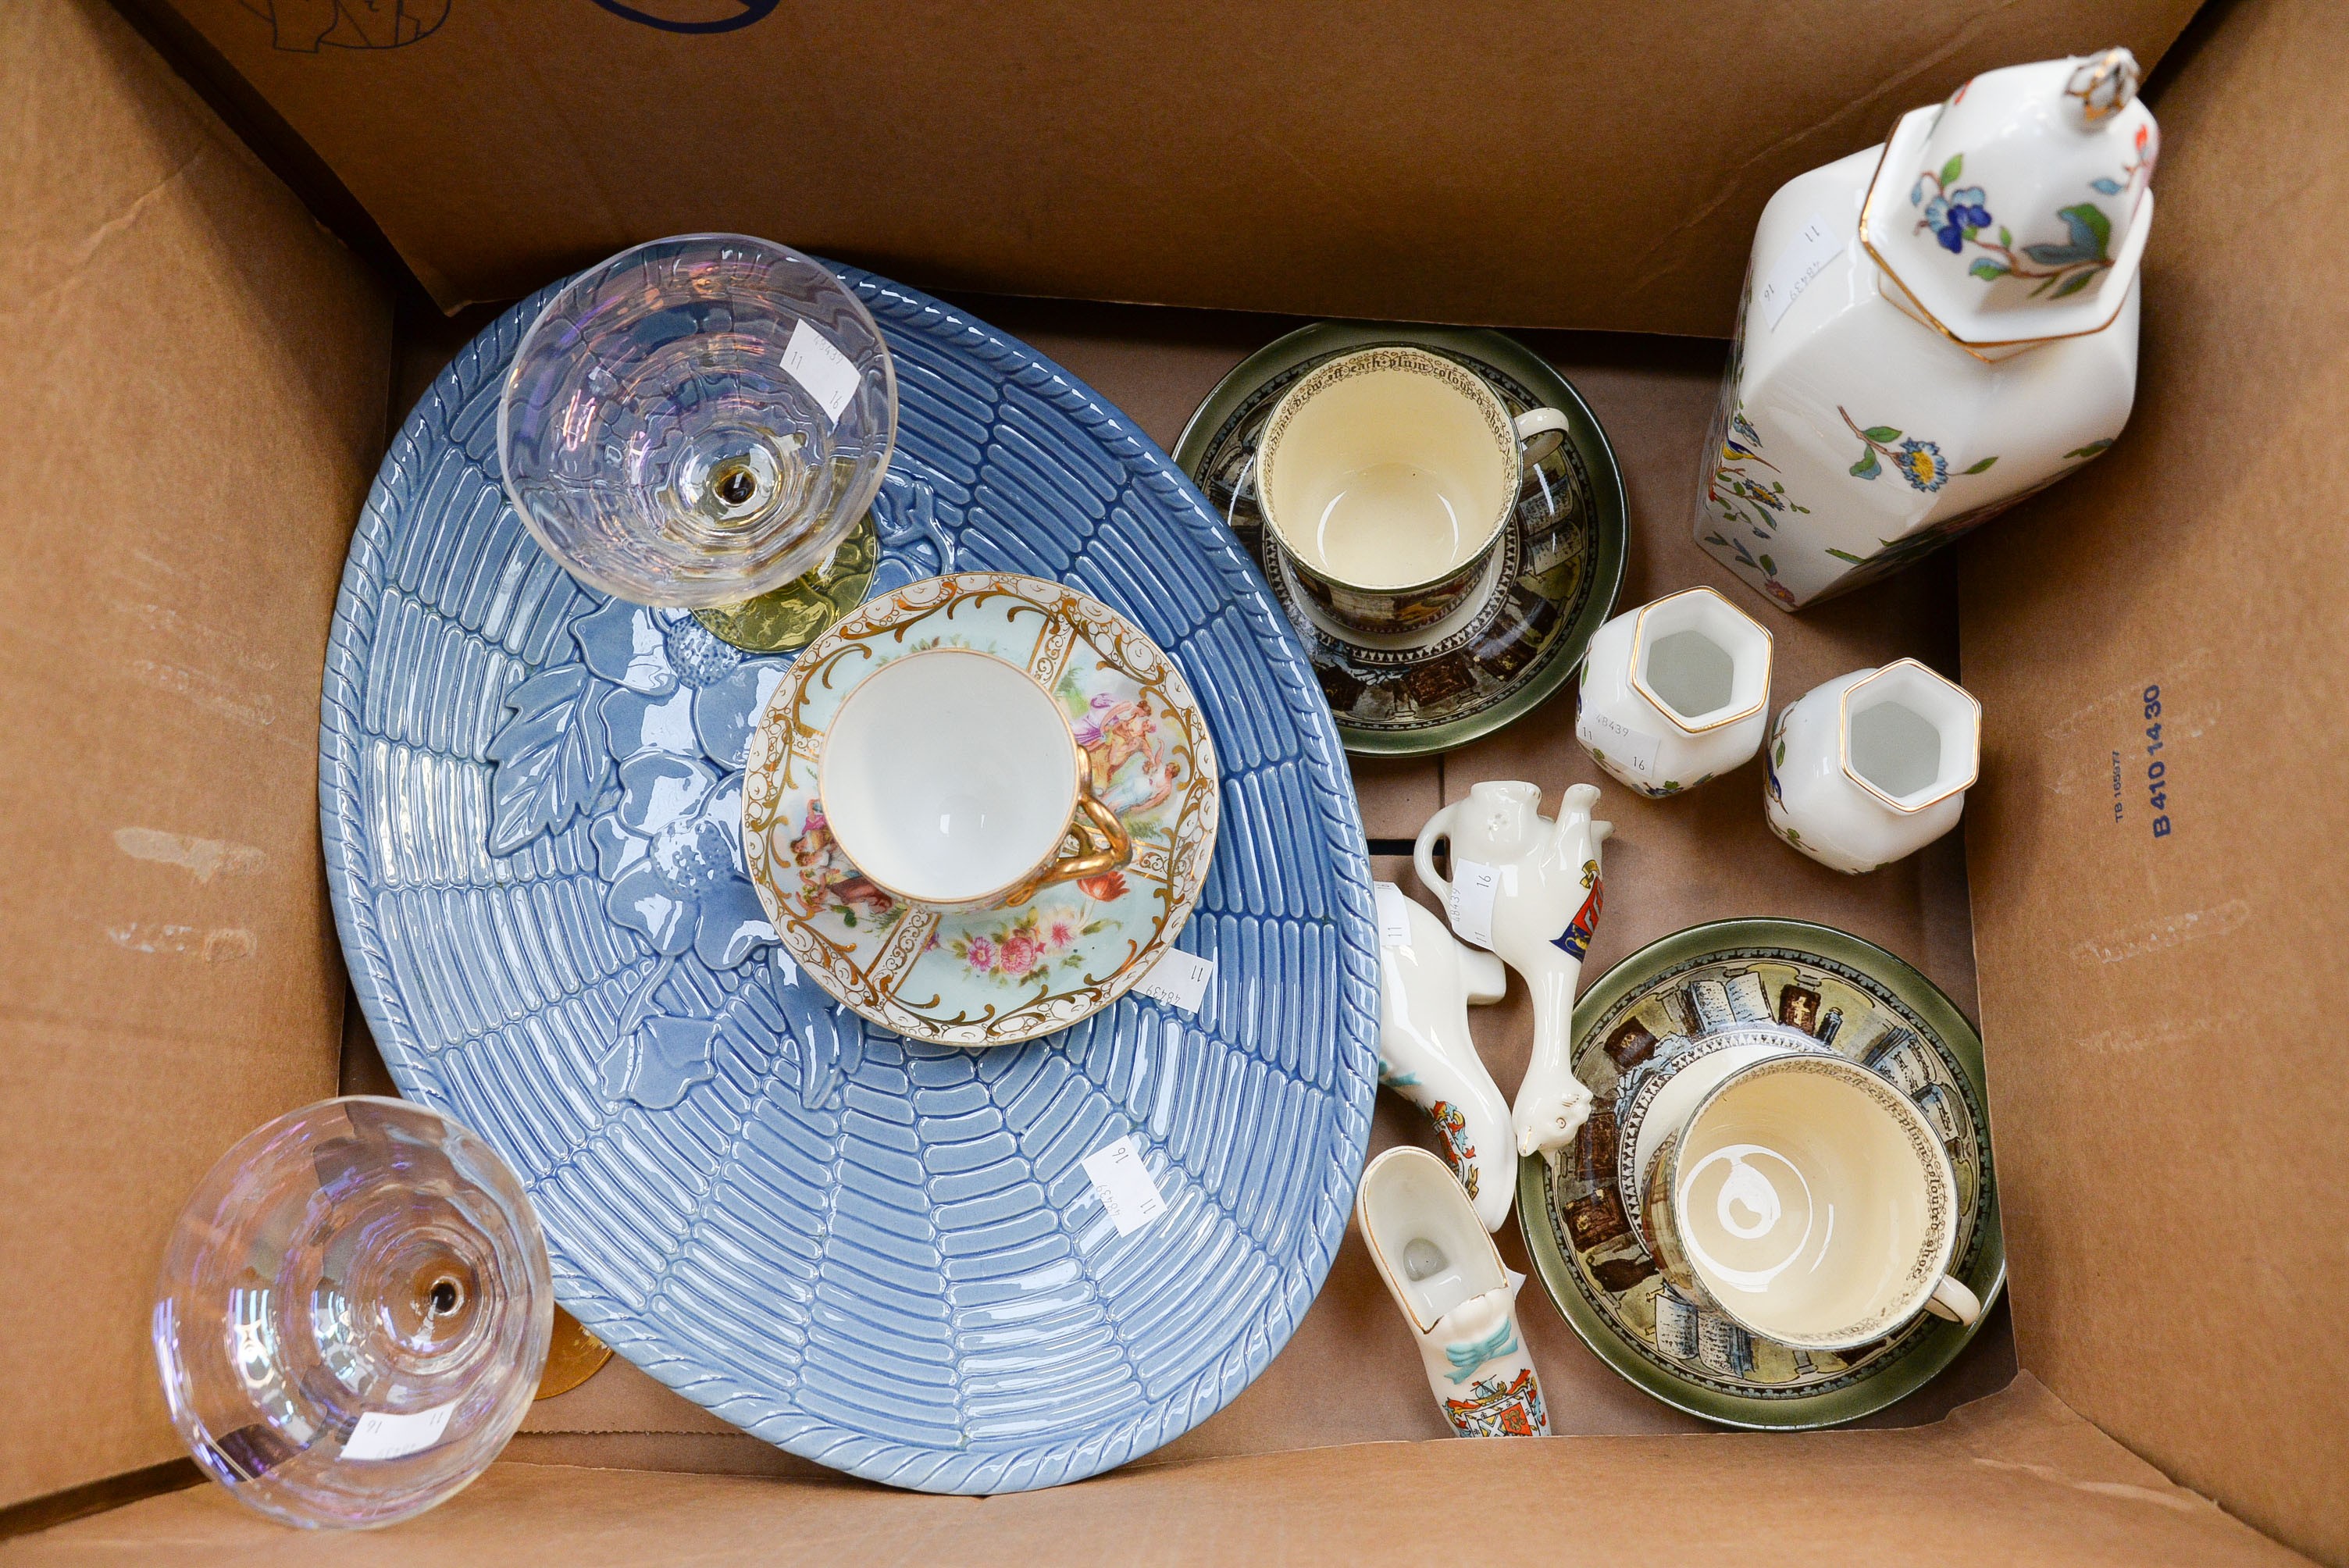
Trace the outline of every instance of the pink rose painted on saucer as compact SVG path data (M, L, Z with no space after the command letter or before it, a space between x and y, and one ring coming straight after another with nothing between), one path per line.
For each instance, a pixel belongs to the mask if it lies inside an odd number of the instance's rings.
M913 583L871 600L802 652L768 704L748 751L744 799L746 864L788 952L817 984L869 1019L917 1039L969 1047L1009 1043L1068 1026L1112 1003L1134 984L1181 929L1206 876L1218 814L1214 750L1204 715L1173 661L1116 612L1066 585L1008 573L967 573ZM992 911L935 910L898 903L858 871L833 839L814 788L827 727L847 693L891 661L945 645L991 654L1026 670L1059 704L1095 797L1115 813L1134 848L1123 868L1040 889L1029 903Z

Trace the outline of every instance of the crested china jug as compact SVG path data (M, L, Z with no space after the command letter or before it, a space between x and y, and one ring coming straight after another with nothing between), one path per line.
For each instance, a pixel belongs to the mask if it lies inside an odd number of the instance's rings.
M1885 143L1795 178L1771 198L1758 226L1733 350L1700 477L1695 535L1707 551L1789 611L1895 571L2104 452L2119 434L2133 404L2138 334L2138 269L2151 225L2158 127L2136 95L2139 69L2127 49L1989 71L1961 87L1946 103L1908 112Z
M1512 1119L1519 1155L1552 1154L1572 1141L1590 1109L1591 1093L1574 1075L1571 1063L1571 1012L1578 975L1604 901L1599 850L1612 825L1590 818L1599 790L1582 783L1567 789L1555 822L1538 816L1541 789L1526 781L1485 781L1428 819L1414 844L1414 869L1421 881L1444 901L1454 933L1493 952L1526 980L1535 1009L1532 1058L1514 1103ZM1434 872L1433 846L1450 841L1452 877Z
M1460 1187L1440 1161L1422 1149L1405 1146L1381 1154L1365 1168L1357 1196L1357 1221L1374 1264L1412 1328L1432 1392L1456 1434L1464 1437L1547 1437L1548 1423L1537 1377L1518 1325L1515 1304L1526 1276L1507 1270Z
M1513 1206L1516 1171L1510 1107L1485 1067L1469 1033L1466 1008L1500 1001L1506 985L1501 961L1492 954L1457 943L1438 917L1387 882L1376 885L1381 931L1380 1081L1431 1116L1444 1156L1487 1233L1498 1229Z

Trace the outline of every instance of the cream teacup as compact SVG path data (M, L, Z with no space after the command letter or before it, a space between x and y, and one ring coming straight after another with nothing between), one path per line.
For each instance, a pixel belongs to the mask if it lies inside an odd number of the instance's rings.
M1950 1272L1960 1213L1955 1178L1936 1131L1899 1088L1843 1057L1795 1053L1747 1065L1716 1084L1682 1126L1667 1133L1650 1160L1639 1202L1642 1236L1666 1281L1688 1301L1732 1318L1752 1334L1796 1348L1839 1352L1893 1334L1921 1311L1967 1324L1980 1315L1981 1301Z
M1516 506L1525 470L1524 440L1538 433L1568 429L1567 417L1554 408L1537 408L1512 418L1497 394L1476 374L1449 358L1413 347L1385 346L1340 356L1311 370L1284 395L1268 420L1256 457L1256 485L1261 514L1299 590L1332 620L1352 630L1384 634L1424 632L1475 596Z
M1117 871L1132 859L1132 841L1117 817L1096 795L1091 771L1058 701L1025 671L988 653L941 646L905 655L875 670L844 697L825 732L817 788L833 841L863 876L900 903L941 912L1003 907L1025 903L1045 885Z

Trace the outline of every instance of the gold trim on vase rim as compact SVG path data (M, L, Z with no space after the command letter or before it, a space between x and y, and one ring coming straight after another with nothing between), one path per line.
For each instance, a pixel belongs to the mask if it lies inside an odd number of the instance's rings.
M1767 707L1771 671L1775 668L1775 636L1766 626L1748 615L1711 585L1699 585L1671 593L1640 607L1635 614L1629 652L1630 685L1668 721L1687 735L1705 734L1750 717ZM1640 659L1646 620L1650 613L1680 600L1698 594L1708 595L1759 630L1764 640L1764 670L1759 696L1746 707L1701 725L1688 724L1679 709L1649 686Z
M1888 808L1904 815L1912 815L1969 789L1979 780L1981 761L1980 734L1982 704L1971 692L1912 656L1892 661L1844 689L1837 698L1837 752L1840 768L1846 777ZM1851 696L1884 676L1902 668L1913 668L1963 697L1971 706L1972 717L1972 765L1963 780L1942 789L1924 799L1908 803L1890 795L1856 769L1851 760Z

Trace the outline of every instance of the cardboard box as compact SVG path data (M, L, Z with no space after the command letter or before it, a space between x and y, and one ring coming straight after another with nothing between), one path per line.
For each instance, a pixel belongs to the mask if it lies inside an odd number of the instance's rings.
M1858 1429L1790 1437L1714 1432L1651 1403L1599 1365L1537 1294L1523 1309L1562 1438L1538 1445L1445 1441L1401 1325L1352 1243L1285 1354L1232 1406L1148 1460L1074 1487L983 1501L910 1496L843 1480L745 1437L622 1364L536 1410L505 1461L435 1514L331 1547L349 1562L766 1560L781 1552L878 1561L1421 1561L1478 1528L1507 1532L1469 1551L1784 1561L2349 1562L2349 1351L2328 1315L2349 1284L2348 1059L2327 1028L2344 975L2349 738L2333 665L2349 598L2334 449L2349 404L2349 100L2336 81L2349 16L2321 0L2045 0L1972 14L1837 0L1723 3L1668 22L1636 5L1218 7L788 10L765 0L20 0L0 11L0 1560L308 1561L323 1543L266 1525L194 1478L163 1418L144 1329L163 1234L198 1174L260 1119L381 1072L346 995L318 861L314 748L323 645L349 529L391 428L482 316L427 306L505 299L634 239L702 226L761 231L946 292L1071 366L1164 441L1229 366L1306 313L1500 323L1525 331L1587 394L1623 457L1634 521L1625 606L1695 581L1744 595L1689 539L1690 497L1722 357L1726 332L1754 213L1784 178L1878 139L1895 114L1993 65L2126 42L2147 63L2166 139L2137 417L2097 465L1914 572L1797 618L1778 617L1777 703L1850 667L1910 653L1958 672L1986 705L1986 764L1962 835L1869 879L1835 877L1769 840L1748 778L1657 805L1607 792L1618 830L1596 965L1702 918L1777 913L1842 925L1920 964L1983 1025L2012 1273L2007 1306L1935 1385ZM1369 833L1393 840L1478 778L1597 779L1570 737L1571 696L1444 760L1357 768ZM2170 831L2156 838L2142 792L2142 691L2163 688ZM1523 1070L1523 994L1477 1021L1504 1088ZM1373 1146L1426 1134L1387 1100Z

